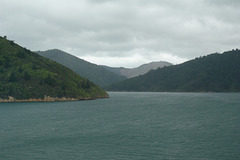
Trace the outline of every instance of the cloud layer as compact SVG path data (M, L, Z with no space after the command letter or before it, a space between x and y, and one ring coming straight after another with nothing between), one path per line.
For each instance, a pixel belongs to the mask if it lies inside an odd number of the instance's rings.
M240 36L240 23L239 19L240 11L240 0L171 0L100 0L43 0L39 1L25 0L1 0L0 3L1 8L0 13L0 33L22 45L32 50L45 50L53 48L58 48L80 57L98 64L105 64L115 66L133 67L147 62L160 60L175 63L180 63L188 59L214 52L220 52L235 48L239 48Z

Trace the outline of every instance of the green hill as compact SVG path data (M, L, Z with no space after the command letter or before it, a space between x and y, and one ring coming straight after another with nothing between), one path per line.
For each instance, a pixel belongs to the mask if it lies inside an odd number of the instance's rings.
M231 51L225 52L221 54L217 53L202 57L191 60L182 64L166 67L151 71L144 75L129 79L111 86L107 87L108 90L115 91L156 91L163 92L167 91L182 92L240 92L240 50L236 49Z
M3 102L3 99L12 99L20 100L27 99L48 99L61 100L73 98L76 100L79 99L90 99L108 97L107 93L99 87L93 83L86 79L81 77L75 73L71 70L55 62L50 60L19 46L12 41L7 40L6 38L0 37L0 98Z
M72 55L57 49L51 49L53 50L41 51L36 52L40 55L50 59L67 67L71 69L78 74L92 81L98 85L102 87L124 80L126 77L113 73L107 70L102 66L101 66L87 62L88 61L83 60Z

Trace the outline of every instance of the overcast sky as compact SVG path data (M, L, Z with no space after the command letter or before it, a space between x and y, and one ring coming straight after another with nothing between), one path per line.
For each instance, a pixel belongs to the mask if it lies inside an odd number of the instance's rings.
M221 52L233 49L240 48L240 0L37 0L0 0L0 32L1 36L5 35L9 38L22 46L35 51L57 48L94 63L114 66L135 67L153 61L167 61L176 64L197 57L211 53L217 52Z

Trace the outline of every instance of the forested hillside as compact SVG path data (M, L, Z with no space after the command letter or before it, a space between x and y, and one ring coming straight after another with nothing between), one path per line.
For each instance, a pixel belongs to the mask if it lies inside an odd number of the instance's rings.
M52 49L54 50L40 51L36 52L40 55L50 59L63 65L71 69L78 74L92 81L102 87L118 82L122 80L126 79L126 77L113 73L105 69L104 67L94 64L88 62L72 55L57 49Z
M104 97L108 97L107 93L99 87L93 83L86 79L81 77L69 69L55 62L43 57L36 54L25 48L23 48L12 41L7 40L6 37L0 37L0 99L15 99L19 100L24 99L43 99L47 97L61 98L65 97L65 98L88 99Z
M240 50L236 49L237 50L228 51L221 54L217 53L208 55L209 56L200 57L178 65L166 67L148 72L146 75L141 76L126 80L108 87L107 89L113 91L156 91L163 92L167 91L182 92L240 92Z

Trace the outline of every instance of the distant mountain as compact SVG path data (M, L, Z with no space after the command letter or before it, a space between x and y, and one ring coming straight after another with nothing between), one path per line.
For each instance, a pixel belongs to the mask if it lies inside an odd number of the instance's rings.
M12 41L7 40L6 37L0 37L0 102L15 101L44 101L67 100L71 100L88 99L108 97L107 93L95 84L73 72L73 71L55 62L41 56L29 50L18 45Z
M148 72L147 74L129 79L113 85L107 88L108 90L115 91L150 91L169 92L173 91L180 92L240 92L240 50L236 49L237 50L228 51L221 54L217 53L202 57L177 65L162 68Z
M38 51L35 53L38 53L40 55L50 59L63 65L71 69L78 74L92 81L98 85L102 87L118 82L122 80L126 79L126 77L113 73L107 70L103 67L95 64L93 64L81 59L70 54L57 49L51 49L53 50L42 51Z
M150 71L150 70L154 70L158 68L166 67L167 66L171 66L172 64L168 62L160 61L158 62L153 62L146 64L144 64L136 68L125 68L121 67L117 68L105 66L104 67L108 70L117 74L124 76L128 78L136 77L137 76L142 75Z

